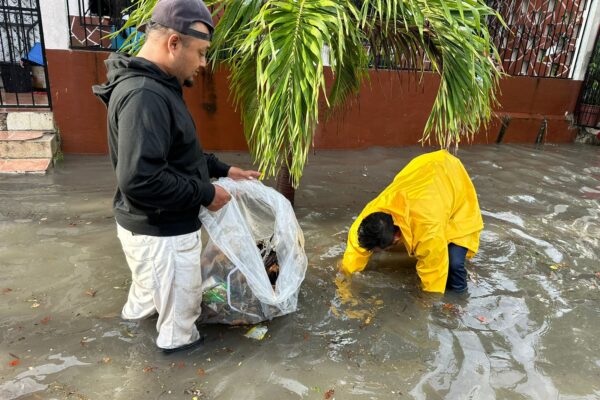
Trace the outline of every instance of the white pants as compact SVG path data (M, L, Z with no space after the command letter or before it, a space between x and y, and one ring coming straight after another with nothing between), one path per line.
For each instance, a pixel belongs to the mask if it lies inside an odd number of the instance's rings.
M158 332L156 343L158 347L166 349L178 347L196 341L200 336L194 322L200 317L202 296L201 287L202 280L200 264L202 245L199 231L183 235L167 237L159 237L134 234L117 224L117 230L132 276L132 281L127 301L122 310L122 318L130 320L143 319L157 312L159 314L156 327Z

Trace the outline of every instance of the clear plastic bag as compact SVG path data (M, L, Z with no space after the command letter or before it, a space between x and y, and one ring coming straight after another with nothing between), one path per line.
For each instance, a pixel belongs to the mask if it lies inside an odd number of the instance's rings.
M298 293L306 272L307 260L304 250L304 240L302 232L289 201L279 193L257 181L247 180L235 181L226 177L214 182L231 194L231 202L215 213L202 207L200 217L208 237L208 242L204 249L201 262L203 282L203 307L200 319L203 323L253 324L293 312L297 309ZM273 250L276 254L280 272L274 285L270 282L265 266L265 260ZM257 246L260 242L262 251Z

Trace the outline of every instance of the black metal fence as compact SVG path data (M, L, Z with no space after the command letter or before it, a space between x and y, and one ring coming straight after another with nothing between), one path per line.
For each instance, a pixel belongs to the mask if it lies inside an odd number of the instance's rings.
M499 51L503 67L506 73L513 75L565 78L570 78L577 54L576 44L579 36L583 31L583 23L585 15L590 13L590 7L593 0L486 0L491 7L497 10L506 23L507 27L503 26L499 20L494 18L488 21L490 32L495 44ZM117 50L125 38L108 39L104 37L122 25L122 11L131 4L131 0L78 0L78 10L69 11L69 15L72 48L95 50ZM375 58L373 64L383 68L410 69L415 68L407 63L391 66ZM429 69L429 63L425 59L425 70Z
M124 22L124 17L123 12L132 4L132 0L77 0L77 8L73 10L67 1L67 7L69 20L70 42L70 47L74 49L114 51L118 49L127 36L121 36L111 39L105 37L121 28Z
M591 127L595 128L600 126L600 34L599 32L595 45L588 67L579 97L575 112L576 122L579 126Z
M28 108L51 107L51 102L48 81L41 17L38 0L0 0L0 75L2 83L0 91L0 108Z
M498 19L488 20L490 33L499 52L505 72L511 75L534 76L557 78L572 78L574 64L577 57L577 41L584 28L583 24L586 15L590 14L593 0L487 0L488 5L497 10L506 23L507 27L503 26Z

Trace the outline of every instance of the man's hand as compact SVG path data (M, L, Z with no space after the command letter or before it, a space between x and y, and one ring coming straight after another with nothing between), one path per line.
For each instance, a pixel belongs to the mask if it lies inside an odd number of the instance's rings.
M252 170L244 170L240 168L236 167L230 167L227 177L236 180L253 180L257 179L261 176L260 172Z
M215 195L213 200L210 205L205 208L211 211L217 211L227 204L231 199L230 194L224 189L218 185L213 185L215 188Z

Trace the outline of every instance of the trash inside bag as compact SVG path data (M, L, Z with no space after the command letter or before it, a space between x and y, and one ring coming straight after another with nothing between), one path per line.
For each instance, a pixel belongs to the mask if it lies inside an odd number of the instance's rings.
M208 241L204 249L201 262L203 283L202 313L200 319L202 323L254 324L293 312L297 309L298 293L307 268L307 260L304 250L304 240L302 232L289 201L279 193L257 181L245 180L237 182L226 177L214 182L231 194L231 201L216 213L201 208L200 217L205 231L208 235Z

